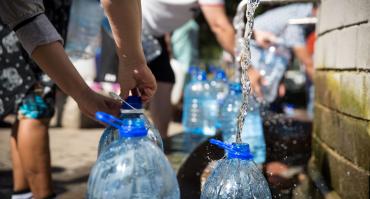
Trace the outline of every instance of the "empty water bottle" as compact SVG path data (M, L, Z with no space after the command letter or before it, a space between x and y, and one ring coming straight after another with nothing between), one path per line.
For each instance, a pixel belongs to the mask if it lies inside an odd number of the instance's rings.
M180 199L178 183L175 174L163 152L148 139L147 134L147 130L142 122L127 126L125 122L105 113L99 112L95 114L97 119L119 129L119 133L122 138L117 142L111 143L117 147L112 147L101 155L93 167L88 181L87 194L88 199L142 199Z
M136 122L139 120L143 120L146 127L148 131L148 138L163 151L163 142L158 130L154 126L148 119L144 114L144 110L142 107L141 97L137 96L129 96L122 105L121 109L121 113L120 120L124 121L128 121L128 125ZM112 126L108 126L104 131L100 139L99 143L98 152L98 156L103 152L110 146L112 142L118 141L120 139L118 130Z
M271 194L267 183L262 173L253 161L252 162L253 157L249 150L248 144L226 144L217 140L211 139L210 142L225 150L227 154L227 158L218 161L215 167L205 184L201 193L201 199L271 199Z
M262 91L265 101L269 103L273 102L277 96L278 87L281 80L287 67L288 63L287 59L281 54L282 49L281 49L276 46L270 46L268 49L264 50L261 56L261 61L257 67L264 79L262 86Z
M252 95L249 99L249 105L247 114L245 118L241 135L242 142L249 144L252 153L254 157L254 161L258 164L264 163L266 159L266 147L263 130L263 125L260 113L259 104ZM236 141L237 125L237 119L242 102L242 89L240 83L231 83L229 90L230 90L229 94L226 98L222 107L220 111L220 129L222 133L223 139L225 142L230 144Z
M184 102L182 122L185 132L189 133L209 135L214 135L216 132L216 128L215 126L217 118L217 101L212 95L209 83L207 82L206 73L203 71L199 71L194 73L190 82L186 85L184 93Z
M221 105L223 102L228 93L228 88L227 77L225 71L221 69L220 69L215 72L215 75L213 79L210 83L212 88L216 94L216 97L219 104Z
M218 117L220 113L220 109L222 105L224 100L228 93L228 86L226 72L221 69L216 69L214 72L214 77L212 81L210 81L212 96L213 94L213 99L216 99L217 101L217 107L213 108L215 109L209 109L215 111L215 112L210 114L210 115L212 118L209 119L215 119L216 121L216 127L217 129L220 128L220 123L218 119Z
M99 1L93 0L81 0L77 1L72 1L71 11L68 29L68 32L66 44L66 50L69 55L72 59L78 58L82 58L86 59L95 56L95 50L99 45L99 41L100 25L104 16L104 12L100 5Z
M149 62L153 60L158 57L161 53L162 51L162 49L158 41L158 40L148 33L144 31L143 31L141 36L142 40L142 43L145 57L147 62Z

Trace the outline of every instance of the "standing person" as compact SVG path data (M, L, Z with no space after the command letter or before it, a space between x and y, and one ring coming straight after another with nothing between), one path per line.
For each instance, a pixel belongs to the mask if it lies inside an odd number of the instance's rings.
M75 99L83 113L92 118L97 111L103 111L117 115L120 107L119 103L109 98L94 93L85 83L68 58L62 46L63 40L46 16L43 1L39 0L31 1L21 0L17 1L5 0L0 2L0 19L10 27L16 33L1 32L6 37L2 41L4 48L0 54L6 51L10 57L19 47L16 43L15 34L27 52L43 71L49 75L60 88ZM51 87L41 85L46 78L43 74L40 80L36 75L33 87L31 92L19 93L18 97L20 121L11 140L12 145L14 176L16 182L14 191L30 188L32 192L15 196L13 198L54 198L55 195L51 186L50 159L47 131L47 120L52 114L51 108L52 102L48 96ZM153 75L145 64L140 39L141 28L139 19L141 18L140 1L125 0L117 1L104 0L103 4L113 28L117 47L117 51L120 56L120 73L119 78L122 90L122 96L126 97L131 89L138 88L143 95L143 100L148 101L155 91L156 85ZM26 82L30 83L32 78L21 79L27 72L19 73L9 67L9 59L4 57L5 63L1 65L3 86L8 84L7 91L26 91L18 88ZM1 95L0 111L3 117L8 107L9 97ZM24 71L29 71L26 62L14 65ZM7 78L7 74L14 75ZM122 27L131 27L126 30ZM23 61L23 56L18 58ZM2 27L0 31L6 30Z
M171 67L169 54L165 39L165 34L171 32L180 27L188 21L192 19L196 10L200 8L218 41L225 50L234 55L234 30L226 14L224 4L224 0L146 0L142 2L142 6L143 18L142 16L143 31L155 37L161 46L161 52L159 56L147 64L153 73L156 79L158 88L150 104L150 112L155 125L159 130L163 138L167 137L169 123L172 115L171 96L172 87L175 81L174 73ZM104 67L116 67L114 66L101 66Z
M256 66L251 66L248 72L250 78L253 91L255 92L257 96L262 97L261 88L263 78L256 69L257 61L256 61L264 49L265 49L272 45L278 45L280 49L287 51L288 56L282 57L288 64L290 57L290 49L301 63L305 65L307 75L312 81L314 68L313 67L313 61L312 57L308 52L306 47L305 30L303 25L293 25L289 24L289 20L310 17L316 15L316 6L311 3L299 3L297 4L292 4L280 7L270 10L255 18L253 35L256 45L251 45L252 59L252 64Z
M13 126L10 141L13 170L13 189L12 198L50 198L55 197L51 180L51 172L49 138L48 130L50 120L54 113L55 95L55 85L47 75L43 73L27 54L20 44L14 32L10 30L6 25L0 23L0 37L3 42L0 43L0 47L2 50L0 62L1 68L1 78L5 83L0 86L2 103L6 105L0 115L1 119L8 113L15 111L17 114L17 119ZM63 39L66 39L70 5L70 0L54 0L45 2L45 14L54 25ZM35 193L31 194L31 186Z

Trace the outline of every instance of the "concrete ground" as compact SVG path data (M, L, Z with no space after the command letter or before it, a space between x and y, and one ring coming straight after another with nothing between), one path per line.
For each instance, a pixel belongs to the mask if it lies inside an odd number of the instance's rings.
M60 199L75 199L84 198L89 172L96 159L98 142L103 129L79 129L57 128L52 128L50 131L50 142L52 157L53 178L55 189ZM9 144L10 129L4 129L0 129L0 198L3 199L9 198L12 186L11 167ZM169 131L171 136L182 131L181 125L177 123L171 123Z

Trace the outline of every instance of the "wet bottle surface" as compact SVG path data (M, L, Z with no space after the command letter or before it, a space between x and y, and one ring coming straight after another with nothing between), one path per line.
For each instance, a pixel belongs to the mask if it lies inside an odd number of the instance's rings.
M227 152L227 158L217 162L217 164L211 174L208 178L203 188L201 195L201 199L271 199L271 194L267 183L262 173L252 160L252 156L249 150L248 144L226 144L216 140L211 139L211 143L215 144L220 147L225 149Z
M257 68L259 69L260 73L264 78L265 82L264 80L261 90L263 94L265 101L269 103L273 102L276 99L277 95L278 88L280 81L282 78L286 69L288 63L287 62L283 56L279 55L280 49L276 46L270 46L268 49L264 50L261 57L261 61L258 67Z
M146 135L147 131L143 123L137 123L136 126L126 126L121 120L115 119L115 123L119 124L114 126L120 128L119 132L122 139L112 144L118 147L111 147L107 150L103 152L92 169L88 183L87 198L90 199L140 199L176 199L180 198L179 189L176 176L170 164L161 150L150 141ZM102 121L107 122L107 118L112 121L112 116L107 116L99 112L97 118ZM98 117L106 117L102 119Z
M120 120L125 121L129 124L132 124L138 122L143 121L148 131L148 138L163 151L163 142L158 130L154 126L148 119L144 114L144 110L142 109L142 105L141 98L137 96L129 96L126 100L126 102L122 104ZM118 129L117 129L112 126L108 126L104 131L100 139L99 143L98 152L98 156L105 150L110 147L111 143L118 141L120 138Z
M252 153L254 157L254 161L258 164L264 163L266 159L266 146L264 137L262 119L260 114L259 105L252 95L249 99L249 105L248 112L246 116L244 121L243 128L241 136L243 143L248 143L250 147ZM226 98L220 111L220 127L224 141L230 144L236 141L237 123L237 116L242 103L242 96L241 85L238 83L231 83L229 90L229 94Z

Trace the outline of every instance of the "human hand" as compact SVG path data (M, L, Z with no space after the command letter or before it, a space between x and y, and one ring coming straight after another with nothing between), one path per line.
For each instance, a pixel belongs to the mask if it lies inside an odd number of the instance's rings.
M251 89L252 93L254 93L256 97L260 100L263 98L263 94L262 93L261 88L263 84L264 80L263 76L260 74L258 70L252 67L251 66L248 70L248 76L251 83Z
M95 113L99 111L105 112L118 117L121 105L119 101L110 98L99 94L91 90L84 92L80 98L79 96L76 100L79 108L83 114L92 119L96 120L95 117Z
M255 30L253 31L254 35L254 38L258 45L262 47L262 48L266 48L273 44L278 42L278 39L273 33L265 31Z
M137 89L143 101L143 102L147 102L154 94L157 88L156 81L154 76L146 64L140 64L138 65L133 67L125 66L119 67L118 78L121 88L121 94L120 94L123 99L126 99L129 95L129 91ZM120 65L122 64L121 62Z

